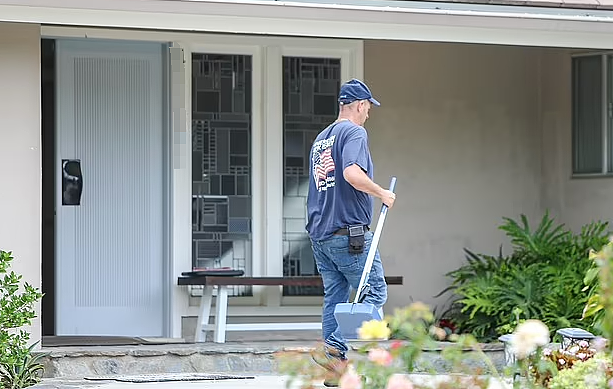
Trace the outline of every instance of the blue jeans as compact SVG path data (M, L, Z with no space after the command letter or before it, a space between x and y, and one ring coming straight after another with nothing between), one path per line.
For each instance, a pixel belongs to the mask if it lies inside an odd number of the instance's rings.
M322 277L324 288L324 299L322 320L323 338L326 344L338 350L344 356L348 348L339 330L334 314L335 306L339 303L347 302L350 295L350 288L357 290L366 261L373 237L373 232L369 231L365 235L364 251L360 254L352 254L348 252L348 236L340 235L335 235L328 239L321 241L312 241L314 257L318 270ZM387 285L385 281L384 272L378 250L377 250L368 280L371 289L363 302L372 304L379 309L384 305L387 299Z

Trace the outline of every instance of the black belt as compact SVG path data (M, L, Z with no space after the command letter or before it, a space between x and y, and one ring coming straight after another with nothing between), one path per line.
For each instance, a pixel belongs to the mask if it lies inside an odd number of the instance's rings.
M348 227L344 227L334 232L335 235L349 235L349 232ZM364 230L365 233L370 230L368 225L364 225L366 226L363 226Z

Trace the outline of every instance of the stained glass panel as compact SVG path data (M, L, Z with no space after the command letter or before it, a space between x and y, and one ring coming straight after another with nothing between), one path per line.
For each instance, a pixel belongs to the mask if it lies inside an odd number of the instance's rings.
M283 236L283 270L285 276L318 275L310 243L305 230L306 220L306 203L309 179L309 153L311 145L319 132L336 119L338 108L337 100L341 81L341 59L294 57L283 57L283 110L284 142L283 159L284 165ZM323 295L323 289L319 287L284 287L283 295Z
M193 170L192 205L192 268L213 268L228 267L243 270L250 276L252 263L251 206L251 118L252 59L249 55L192 54L192 166ZM251 287L236 286L231 288L230 295L251 295Z

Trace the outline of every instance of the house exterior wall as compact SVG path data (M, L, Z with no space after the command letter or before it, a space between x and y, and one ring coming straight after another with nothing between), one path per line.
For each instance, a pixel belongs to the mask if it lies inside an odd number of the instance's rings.
M613 209L607 204L613 196L612 179L570 179L571 161L570 50L462 44L384 41L366 41L364 48L364 78L383 105L371 111L371 118L367 123L377 182L386 187L392 174L398 177L396 207L389 213L380 247L387 275L404 275L406 285L390 287L389 308L403 306L414 300L436 305L445 301L432 297L449 284L445 274L464 263L463 248L495 254L502 242L509 249L503 233L497 229L504 215L515 218L522 212L535 221L547 207L561 220L575 228L594 219L612 219ZM0 23L0 101L0 145L6 146L0 156L0 176L8 186L0 202L0 216L9 223L0 223L0 249L13 251L16 258L13 268L35 286L41 287L40 204L40 26L33 24ZM32 329L33 340L40 340L40 311Z
M24 276L24 280L36 287L41 288L41 184L40 79L40 26L35 24L22 24L0 23L0 102L0 144L2 148L0 155L0 177L3 189L0 204L0 249L13 252L15 260L11 269ZM38 315L30 329L32 341L39 341L41 332L40 303L37 308Z
M445 299L433 299L435 295L447 286L449 281L444 274L463 264L465 247L477 252L496 254L501 243L509 250L504 234L498 230L504 216L515 218L524 213L532 220L541 216L541 141L539 121L539 49L506 46L382 41L366 41L364 51L365 80L382 106L373 109L366 125L375 166L375 179L380 185L387 186L391 175L398 176L396 204L388 215L380 244L380 249L386 274L405 276L404 287L392 286L389 291L388 307L406 306L412 299L434 305L445 303Z
M571 50L551 49L542 51L542 118L543 138L542 145L543 167L543 183L542 188L543 206L551 210L552 214L575 231L579 231L581 226L596 220L613 221L613 177L589 178L572 178L572 107Z

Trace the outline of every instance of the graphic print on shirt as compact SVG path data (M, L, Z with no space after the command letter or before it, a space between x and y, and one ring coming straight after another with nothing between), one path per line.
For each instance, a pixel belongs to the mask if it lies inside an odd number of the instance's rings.
M332 147L334 143L336 135L334 135L326 139L315 142L313 146L312 161L313 176L318 192L324 191L335 186L335 179L334 174L327 176L330 172L334 173L335 169L335 164L332 155Z

